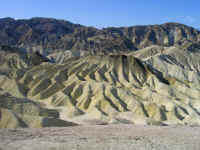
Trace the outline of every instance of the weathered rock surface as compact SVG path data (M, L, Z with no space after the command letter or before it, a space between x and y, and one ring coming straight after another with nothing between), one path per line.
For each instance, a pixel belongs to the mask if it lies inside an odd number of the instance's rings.
M167 23L160 25L136 26L116 28L114 27L99 29L92 27L88 27L62 20L53 19L49 18L37 18L16 20L11 18L4 18L0 20L0 45L9 45L24 48L28 51L40 51L44 54L49 54L53 53L57 51L61 52L67 50L77 51L78 50L89 51L90 53L101 52L107 53L110 52L114 52L135 50L154 45L168 46L181 45L186 42L189 41L197 42L200 41L200 31L182 24L174 23Z
M0 119L0 127L34 127L57 126L64 126L80 124L115 124L119 123L132 124L164 125L173 124L179 124L200 125L200 104L199 99L200 95L199 72L199 61L200 59L198 50L191 52L190 46L181 47L168 47L152 46L138 51L125 54L91 55L80 57L74 57L67 59L59 64L53 62L37 53L26 53L18 51L9 52L4 50L0 53L6 54L6 57L0 56L5 59L0 68L2 72L0 76L2 95L0 99L1 116ZM8 71L2 68L5 66Z
M64 121L59 119L59 113L57 110L42 108L42 105L31 100L27 99L23 99L17 98L12 96L7 93L1 93L0 98L0 128L16 128L23 127L38 128L43 127L62 126L73 126L77 125L77 124L70 122Z

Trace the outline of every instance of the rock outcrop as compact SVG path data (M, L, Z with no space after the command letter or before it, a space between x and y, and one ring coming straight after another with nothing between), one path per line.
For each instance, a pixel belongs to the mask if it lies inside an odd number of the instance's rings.
M67 21L48 18L34 18L26 20L22 19L21 20L17 20L10 18L4 18L0 20L0 45L7 45L24 48L28 51L39 51L43 54L47 55L56 52L62 52L67 50L74 51L80 50L83 51L89 51L90 53L103 52L101 53L116 52L120 52L137 50L143 48L153 45L169 46L180 45L186 42L191 41L196 42L200 41L200 31L182 24L174 23L168 23L160 25L137 26L116 28L114 27L99 29L92 27L88 27L72 23Z

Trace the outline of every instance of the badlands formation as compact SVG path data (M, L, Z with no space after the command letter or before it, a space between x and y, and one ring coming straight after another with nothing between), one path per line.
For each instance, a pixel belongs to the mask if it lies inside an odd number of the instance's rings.
M200 125L200 32L194 28L175 23L169 23L161 25L139 26L124 28L106 28L101 30L74 24L64 21L45 18L35 18L28 20L15 20L10 18L0 19L0 98L0 128L19 128L61 127L83 125L129 124L140 125Z
M104 55L100 54L92 55L87 55L80 57L72 57L65 60L61 63L57 63L38 53L28 53L16 48L2 46L0 54L1 60L1 65L0 69L1 73L0 80L1 90L0 109L1 111L0 128L35 127L68 126L90 124L90 125L107 124L119 124L166 125L172 125L176 124L185 125L200 125L200 104L199 100L200 94L199 74L200 66L200 50L190 51L191 44L182 47L170 47L152 46L133 52L121 54L112 54Z

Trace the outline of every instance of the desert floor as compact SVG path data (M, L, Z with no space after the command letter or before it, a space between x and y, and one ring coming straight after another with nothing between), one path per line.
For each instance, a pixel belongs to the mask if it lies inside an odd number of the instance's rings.
M0 150L200 150L200 127L178 126L145 126L123 125L98 125L94 126L81 126L61 128L53 128L31 129L0 129Z

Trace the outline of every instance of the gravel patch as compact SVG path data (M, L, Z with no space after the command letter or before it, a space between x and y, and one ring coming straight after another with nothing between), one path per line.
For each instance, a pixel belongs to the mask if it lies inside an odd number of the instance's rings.
M200 127L178 126L145 126L123 125L97 125L95 126L82 126L59 128L52 128L30 129L0 129L0 150L200 150Z

